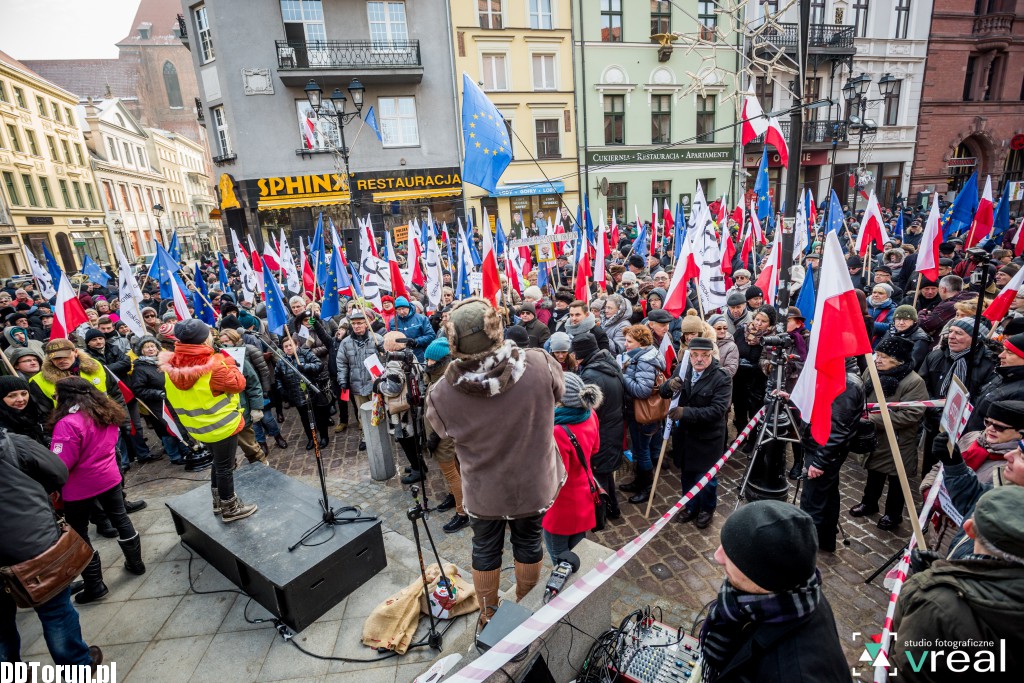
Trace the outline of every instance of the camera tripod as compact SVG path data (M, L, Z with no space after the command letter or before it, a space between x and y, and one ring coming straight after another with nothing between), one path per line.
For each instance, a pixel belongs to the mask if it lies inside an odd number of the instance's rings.
M423 550L419 525L422 525L439 570L438 588L444 587L453 601L456 597L454 585L446 575L435 543L428 525L426 515L430 509L425 506L425 497L422 503L419 496L420 490L418 486L413 485L409 490L415 504L407 510L407 517L412 523L414 539L416 544L423 588L423 594L426 601L429 624L428 632L423 640L410 644L408 649L426 646L438 651L442 650L442 642L443 636L452 622L442 631L438 631L437 627L440 617L435 616L430 604L430 591L423 554Z

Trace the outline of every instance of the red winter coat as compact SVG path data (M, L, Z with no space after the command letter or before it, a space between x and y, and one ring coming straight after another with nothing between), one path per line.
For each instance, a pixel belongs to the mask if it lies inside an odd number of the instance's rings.
M545 530L553 534L566 535L589 531L596 525L594 503L590 488L590 478L587 472L582 469L574 447L561 425L554 425L555 441L567 473L567 479L552 505L543 517L542 525ZM598 417L592 410L590 416L585 422L567 426L575 436L582 450L589 470L591 457L598 452L600 442Z

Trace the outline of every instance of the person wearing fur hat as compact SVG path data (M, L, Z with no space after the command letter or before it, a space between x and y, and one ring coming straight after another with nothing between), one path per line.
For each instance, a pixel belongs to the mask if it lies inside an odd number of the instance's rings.
M562 553L573 549L596 524L591 459L600 449L599 421L595 411L602 403L603 393L597 385L587 384L576 374L568 374L564 376L565 390L561 400L554 410L554 437L567 477L554 502L543 517L544 541L553 564L557 564Z
M453 438L463 480L464 506L473 530L472 565L474 583L481 606L481 623L487 623L497 606L505 530L510 527L515 568L517 601L522 599L539 581L543 560L541 517L552 504L567 476L550 429L524 429L512 443L504 430L494 429L494 424L553 425L555 404L564 397L563 371L552 357L540 349L520 349L503 340L501 319L496 309L485 299L474 297L458 302L452 310L446 330L453 358L443 376L431 387L426 400L426 419L440 438Z
M575 300L574 294L571 290L559 288L555 293L553 308L548 324L549 328L552 333L559 331L565 331L565 327L569 320L569 307Z
M530 346L537 348L542 347L551 335L550 329L538 318L537 313L536 304L532 302L526 302L521 305L519 311L520 320L518 324L526 330L527 334L530 338Z
M548 325L551 318L551 311L552 305L550 299L545 299L542 291L537 285L531 285L524 290L523 299L523 303L530 303L534 304L536 318L545 325Z
M859 463L867 469L867 476L861 502L850 510L851 516L858 517L873 515L879 511L879 499L887 481L889 486L883 515L877 522L878 529L891 531L901 524L905 501L894 461L894 456L887 437L880 413L870 413L868 418L876 430L876 448L871 454L857 456ZM913 369L913 343L901 337L890 336L880 341L875 350L875 363L883 391L887 402L911 402L928 400L928 392L924 381ZM918 426L924 417L924 407L906 407L889 412L897 436L897 443L908 477L917 473ZM862 376L867 392L866 400L870 403L878 402L869 374L866 370Z
M232 357L225 352L214 352L211 329L199 319L188 319L177 324L173 332L177 340L174 352L160 352L157 366L166 374L165 387L166 397L182 424L192 437L206 445L213 457L211 484L214 514L219 514L225 523L236 521L252 515L257 509L256 504L245 504L235 493L233 477L238 434L244 427L239 395L245 388L245 378Z

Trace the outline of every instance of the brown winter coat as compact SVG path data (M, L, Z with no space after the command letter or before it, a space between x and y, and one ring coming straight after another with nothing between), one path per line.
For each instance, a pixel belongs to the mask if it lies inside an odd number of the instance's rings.
M908 476L917 474L917 457L918 427L924 418L925 408L896 408L889 411L901 454ZM869 417L876 429L877 447L870 455L858 456L858 460L866 469L894 476L898 474L880 412L872 412ZM900 381L894 396L887 398L887 402L924 401L929 399L928 392L924 381L917 373L913 371ZM866 370L862 377L867 391L866 402L871 403L878 402L869 374Z

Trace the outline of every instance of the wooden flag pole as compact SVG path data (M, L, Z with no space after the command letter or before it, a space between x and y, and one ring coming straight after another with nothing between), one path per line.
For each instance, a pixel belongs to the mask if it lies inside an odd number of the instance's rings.
M649 517L660 474L661 467L667 447L668 441L666 437L663 441L657 463L655 467L648 503L644 515L645 518ZM682 363L683 359L682 350L683 342L681 337L677 351L678 362ZM685 382L685 377L680 378ZM666 417L666 421L672 418ZM667 330L665 334L670 334Z
M885 429L896 467L905 501L909 514L914 535L920 548L928 548L921 526L905 467L901 455L888 407L874 361L874 353L868 353L864 355Z
M913 305L916 310L916 306L920 292L922 281L922 273L918 273L917 282L913 301Z
M869 242L866 254L867 258L866 261L862 265L865 269L865 281L870 289L872 282L873 267L871 266L872 256L872 243Z

